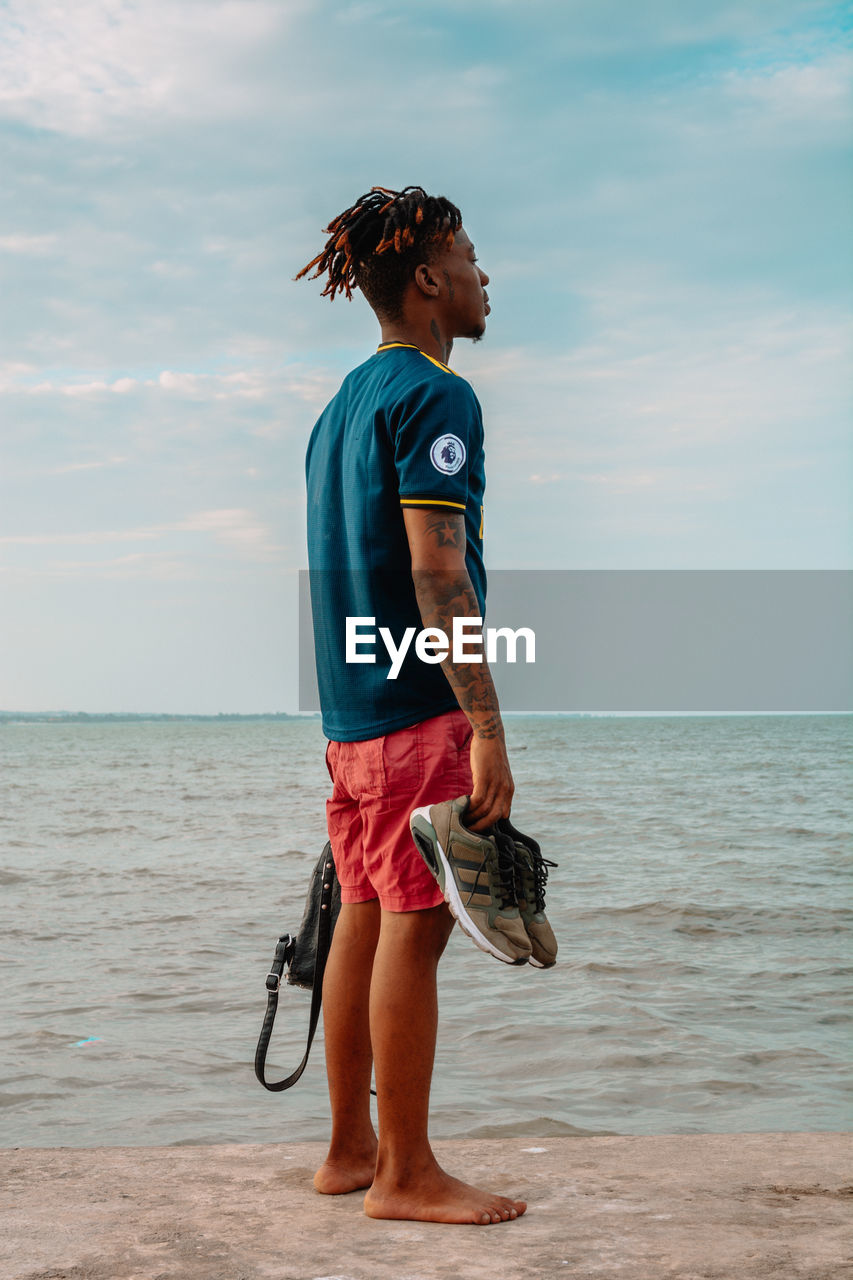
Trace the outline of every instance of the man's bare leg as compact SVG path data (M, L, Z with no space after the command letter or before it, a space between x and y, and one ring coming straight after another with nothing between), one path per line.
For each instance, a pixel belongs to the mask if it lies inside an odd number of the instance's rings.
M370 1093L372 1061L369 1021L369 995L374 958L380 927L380 907L377 899L364 903L343 905L336 923L324 977L323 990L324 1040L332 1115L332 1132L329 1154L313 1180L316 1189L325 1194L341 1194L370 1186L374 1176L377 1141L370 1114Z
M506 1221L524 1212L527 1204L478 1189L450 1176L438 1165L428 1140L428 1106L437 1030L437 965L454 923L448 909L443 905L429 910L401 913L383 911L370 992L370 1025L375 1060L379 1126L379 1145L375 1179L365 1198L365 1212L371 1217L484 1224Z

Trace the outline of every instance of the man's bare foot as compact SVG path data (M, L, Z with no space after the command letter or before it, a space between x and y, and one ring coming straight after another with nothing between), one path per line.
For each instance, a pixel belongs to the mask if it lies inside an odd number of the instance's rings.
M419 1178L414 1178L403 1187L377 1178L366 1195L364 1205L366 1214L374 1218L431 1221L446 1223L486 1225L513 1220L525 1212L526 1202L513 1200L482 1190L451 1176L437 1165Z
M314 1176L314 1186L318 1192L328 1195L339 1195L370 1187L374 1178L376 1163L375 1150L372 1154L368 1153L335 1156L330 1152L326 1160Z

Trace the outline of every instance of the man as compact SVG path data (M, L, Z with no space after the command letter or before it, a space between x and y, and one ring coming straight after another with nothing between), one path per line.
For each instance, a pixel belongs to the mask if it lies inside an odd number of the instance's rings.
M375 187L329 225L327 246L299 275L327 276L324 296L361 289L381 324L381 343L375 355L351 373L314 428L307 454L308 540L319 689L333 794L327 805L329 832L343 897L323 984L325 1043L332 1116L331 1150L314 1178L318 1191L332 1195L367 1187L365 1210L371 1217L485 1224L515 1219L526 1204L464 1183L440 1169L428 1140L428 1104L437 1028L436 968L454 923L439 888L412 843L407 821L413 808L469 795L468 829L483 830L510 813L513 785L498 702L487 664L443 660L440 667L409 650L394 681L380 651L346 655L345 618L372 619L399 640L408 626L452 632L454 618L483 616L485 588L482 554L484 469L481 411L472 388L447 365L455 338L481 339L490 309L483 273L456 206L415 186L398 192ZM379 1144L370 1117L370 1082L375 1066Z

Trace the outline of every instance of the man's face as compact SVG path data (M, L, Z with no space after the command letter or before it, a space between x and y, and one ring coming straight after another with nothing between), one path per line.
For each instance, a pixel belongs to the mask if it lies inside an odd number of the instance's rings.
M474 247L464 229L460 227L455 235L453 246L434 263L442 289L443 309L447 336L469 338L476 341L483 336L490 308L485 287L490 279L478 264Z

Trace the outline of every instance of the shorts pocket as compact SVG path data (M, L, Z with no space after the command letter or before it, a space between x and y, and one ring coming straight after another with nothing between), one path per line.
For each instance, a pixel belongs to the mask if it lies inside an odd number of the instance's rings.
M419 724L383 737L382 743L382 756L387 797L393 802L394 798L416 793L422 785L424 774L424 762L423 739Z
M458 752L468 751L473 735L473 730L465 713L461 711L449 713L451 717L451 738Z

